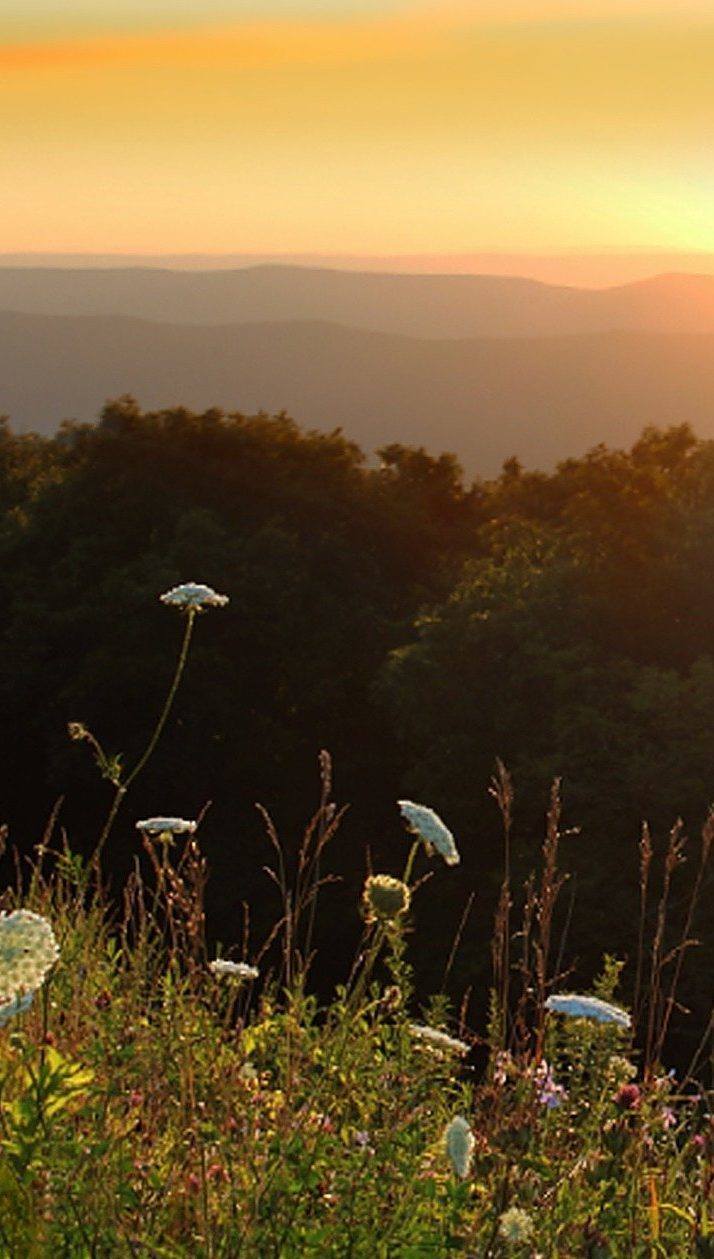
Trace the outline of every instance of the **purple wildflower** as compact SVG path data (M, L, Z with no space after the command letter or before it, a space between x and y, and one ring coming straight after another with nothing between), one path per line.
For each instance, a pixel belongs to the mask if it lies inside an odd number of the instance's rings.
M543 1059L535 1071L536 1097L539 1103L549 1109L554 1109L560 1106L567 1095L565 1088L556 1082L547 1061Z

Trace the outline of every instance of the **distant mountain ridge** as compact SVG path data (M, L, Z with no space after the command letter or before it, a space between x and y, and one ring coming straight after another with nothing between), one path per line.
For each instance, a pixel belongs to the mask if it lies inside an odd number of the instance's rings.
M146 409L178 405L200 410L212 406L245 412L285 410L308 427L330 429L340 426L369 452L390 440L456 452L470 474L492 475L515 452L528 467L549 467L602 441L619 447L633 441L645 425L690 421L702 436L714 436L714 335L608 332L516 338L422 339L313 321L256 322L204 327L111 316L66 317L0 313L0 412L7 412L17 428L51 432L62 418L94 419L106 398L132 392Z
M309 267L266 265L233 270L183 271L152 268L64 268L0 267L0 310L53 315L120 315L175 324L222 325L232 323L318 320L377 331L433 339L577 335L611 331L674 333L714 332L714 275L670 274L607 289L587 289L553 285L517 277L482 275L441 275L343 271Z
M641 251L633 252L576 252L536 254L524 252L506 253L494 251L408 254L272 253L259 252L154 254L148 253L60 253L54 252L0 253L0 267L105 268L143 267L194 271L245 268L263 264L347 270L361 272L521 276L554 284L598 288L623 284L666 273L714 274L714 251Z

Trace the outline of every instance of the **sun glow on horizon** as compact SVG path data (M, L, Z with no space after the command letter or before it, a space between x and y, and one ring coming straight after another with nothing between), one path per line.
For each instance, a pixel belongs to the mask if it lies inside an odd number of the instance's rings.
M14 20L0 19L0 144L6 173L0 250L133 251L385 252L706 250L714 248L709 142L714 122L714 24L697 0L681 6L654 0L582 0L577 8L563 0L462 3L269 3L209 3L202 6L170 0L68 4L34 0Z

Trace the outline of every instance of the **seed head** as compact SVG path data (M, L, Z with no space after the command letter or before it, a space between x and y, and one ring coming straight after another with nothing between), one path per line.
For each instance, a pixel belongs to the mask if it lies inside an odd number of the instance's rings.
M512 1207L503 1213L500 1217L498 1233L503 1241L515 1244L528 1242L532 1236L533 1230L533 1223L529 1213L517 1207Z
M369 876L365 883L363 894L363 906L367 921L393 922L410 908L411 894L408 886L400 880L388 875Z

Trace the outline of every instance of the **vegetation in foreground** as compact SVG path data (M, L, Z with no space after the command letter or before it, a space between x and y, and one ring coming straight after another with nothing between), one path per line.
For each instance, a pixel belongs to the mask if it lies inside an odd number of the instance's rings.
M599 967L604 941L634 960L637 948L638 836L643 817L651 824L658 880L672 820L682 815L694 849L711 800L714 757L714 583L702 578L714 571L714 441L700 441L685 427L645 432L629 452L599 448L548 473L526 471L512 459L496 480L465 480L453 456L391 445L371 463L340 433L307 432L285 417L194 414L180 407L148 414L126 398L108 405L97 425L67 425L52 439L16 435L0 424L0 816L23 855L28 855L57 796L74 852L90 856L106 790L83 751L65 738L66 723L79 720L98 732L107 751L134 763L166 688L177 627L154 596L188 575L203 575L232 601L192 646L191 663L157 757L131 788L135 818L164 806L191 819L213 800L201 828L201 847L212 872L206 902L212 938L233 939L237 901L248 899L257 938L269 932L273 910L265 893L264 844L253 801L265 801L294 857L306 806L305 788L320 746L334 755L339 799L351 801L331 862L344 881L323 902L317 925L320 965L312 977L322 999L349 969L360 935L353 909L363 881L365 841L377 869L396 869L401 836L393 802L403 796L430 802L459 836L461 878L442 882L438 897L422 897L410 953L419 998L441 987L443 965L464 900L475 888L480 910L499 896L500 833L485 793L497 754L507 763L517 786L512 829L512 870L519 886L537 861L549 781L561 775L567 816L582 829L564 845L570 878L561 913L577 891L567 939L575 986L586 987ZM683 977L681 996L693 1017L673 1016L672 1062L686 1066L708 1020L714 952L710 895L693 930L705 945ZM450 974L448 989L455 1004L473 986L471 1019L482 1023L489 984L490 912L476 912ZM129 827L116 829L103 854L104 876L119 888L129 872L134 844ZM696 860L677 871L671 923L677 939ZM632 1005L634 968L623 971L621 992Z
M131 770L106 757L93 734L76 724L72 736L90 746L115 795L94 856L86 863L47 831L30 867L6 893L0 932L0 1244L10 1256L342 1256L411 1259L432 1256L644 1257L714 1255L714 1230L710 1216L714 1135L708 1099L694 1082L707 1041L689 1070L676 1078L662 1062L689 932L672 952L663 950L671 878L681 857L681 833L672 832L651 946L642 941L632 1012L618 1004L619 962L608 956L592 994L570 994L552 917L563 879L558 870L560 811L557 787L552 791L539 876L526 886L522 920L515 924L509 860L512 788L502 766L492 787L504 821L505 859L492 946L493 980L488 1028L476 1035L440 996L415 1010L409 962L411 906L460 874L457 842L435 813L409 801L399 802L408 833L401 869L368 874L360 907L365 931L353 968L330 1002L320 1007L310 992L315 920L329 846L342 819L331 798L329 759L322 755L322 797L291 870L273 823L264 815L281 912L269 939L253 947L247 910L217 958L206 947L204 904L207 869L197 821L162 816L137 822L141 850L118 908L102 887L101 852L133 782L156 748L180 680L195 618L222 598L204 587L189 584L166 595L188 618L179 667L151 740ZM642 902L646 903L651 856L646 833L641 848ZM469 928L466 914L455 925L447 974ZM714 832L710 819L701 838L703 872Z

